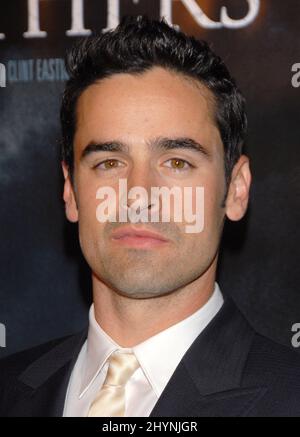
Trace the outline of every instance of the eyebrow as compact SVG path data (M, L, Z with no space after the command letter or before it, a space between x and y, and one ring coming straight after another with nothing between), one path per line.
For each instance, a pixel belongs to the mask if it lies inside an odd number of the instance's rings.
M84 149L81 154L81 160L85 158L87 156L93 153L98 152L119 152L124 151L128 152L129 148L126 144L118 141L109 141L107 142L90 142Z
M169 137L158 137L146 142L151 151L154 150L161 150L166 151L176 149L187 149L195 151L210 158L210 154L208 150L198 142L191 138L187 137L167 138ZM129 152L129 147L126 143L118 141L114 141L100 142L91 141L84 149L81 154L81 160L82 160L89 155L96 152Z
M187 137L168 138L166 137L159 137L148 143L151 149L167 150L178 149L187 149L192 150L207 156L210 157L210 153L205 147L195 140L191 138Z

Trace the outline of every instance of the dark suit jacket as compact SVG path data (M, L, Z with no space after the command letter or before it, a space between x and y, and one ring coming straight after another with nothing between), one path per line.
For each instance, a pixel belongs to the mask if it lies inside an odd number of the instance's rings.
M274 342L256 333L230 299L227 298L220 312L197 338L183 357L149 417L258 416L300 416L300 355L295 351ZM13 416L62 416L67 387L73 366L87 334L86 330L79 334L54 341L14 355L0 362L0 416L8 417Z

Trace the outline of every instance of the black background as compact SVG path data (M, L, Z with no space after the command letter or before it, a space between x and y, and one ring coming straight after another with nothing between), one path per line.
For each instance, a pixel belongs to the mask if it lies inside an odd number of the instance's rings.
M247 98L250 129L246 149L251 161L253 180L249 213L240 223L227 223L223 241L218 279L222 290L232 296L242 311L258 331L282 343L291 345L291 326L300 321L299 262L299 141L299 109L300 89L292 86L292 65L300 61L300 1L261 0L260 12L255 22L246 28L211 30L200 28L179 0L173 3L173 22L179 24L182 30L211 42L215 51L224 58ZM62 197L63 182L59 161L59 108L63 82L32 82L7 83L7 88L0 88L0 194L1 204L0 227L1 236L0 321L6 325L8 347L0 349L0 357L80 329L86 324L88 306L91 300L91 289L88 269L81 255L77 238L77 226L66 222ZM41 29L48 32L47 38L26 40L21 34L27 30L27 1L1 2L0 29L7 39L0 41L0 62L6 64L9 59L64 57L65 51L77 38L64 35L71 22L71 2L67 0L46 0L40 3ZM218 20L221 6L227 6L231 18L243 18L247 13L247 2L243 0L197 1L211 19ZM102 0L85 0L85 27L97 30L106 27L106 2ZM158 18L159 0L141 0L136 6L131 0L121 0L121 15L146 13L150 16Z

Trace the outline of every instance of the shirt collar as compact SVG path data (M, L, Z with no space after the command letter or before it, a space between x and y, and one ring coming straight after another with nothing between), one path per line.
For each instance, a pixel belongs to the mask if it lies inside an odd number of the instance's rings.
M85 345L86 349L85 354L85 358L83 362L83 375L80 393L80 398L85 394L94 381L109 357L114 352L119 349L123 349L102 329L95 319L94 304L92 304L89 313L89 327L87 341Z
M116 343L100 326L95 319L94 310L94 306L92 303L89 313L89 328L86 349L81 387L80 397L83 396L92 384L111 354L115 351L119 349L124 352L134 351L143 371L156 394L159 397L182 358L193 342L215 316L223 304L223 296L217 283L215 283L214 292L206 304L190 316L139 344L131 348L123 348Z

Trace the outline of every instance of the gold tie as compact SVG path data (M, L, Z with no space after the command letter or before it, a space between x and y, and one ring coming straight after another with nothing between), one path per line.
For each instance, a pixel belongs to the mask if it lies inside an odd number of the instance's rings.
M88 417L123 417L125 413L125 386L130 377L139 366L137 359L133 353L120 353L116 351L108 358L109 365L106 377L102 387L95 399L92 403L88 413Z

